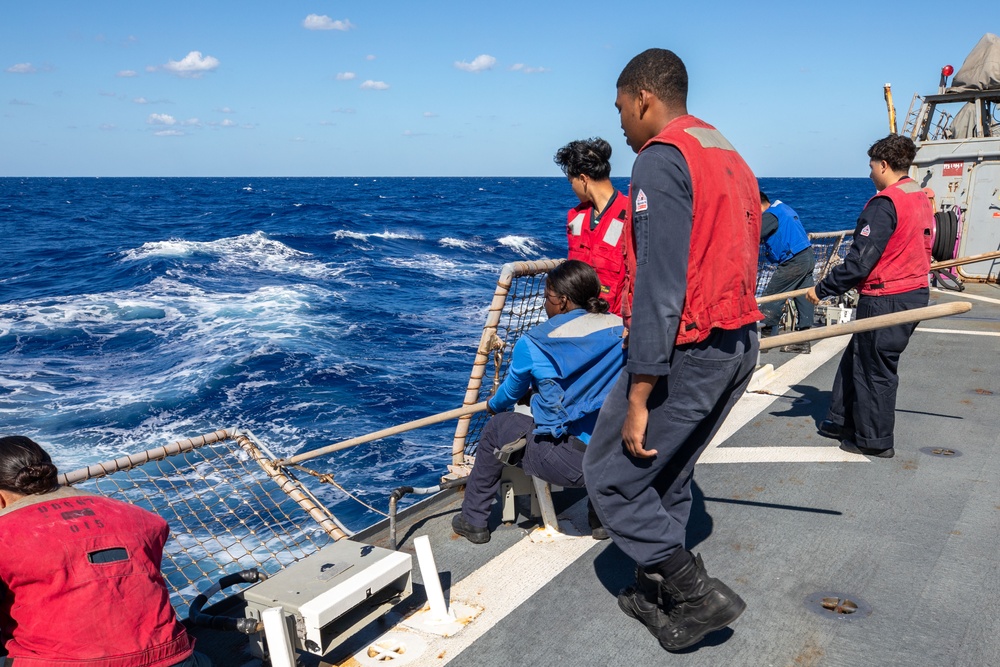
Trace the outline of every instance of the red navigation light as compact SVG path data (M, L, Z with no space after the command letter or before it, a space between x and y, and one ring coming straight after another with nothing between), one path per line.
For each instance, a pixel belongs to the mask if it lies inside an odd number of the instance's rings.
M941 74L945 77L951 76L954 72L954 68L950 65L946 65L946 66L942 68Z

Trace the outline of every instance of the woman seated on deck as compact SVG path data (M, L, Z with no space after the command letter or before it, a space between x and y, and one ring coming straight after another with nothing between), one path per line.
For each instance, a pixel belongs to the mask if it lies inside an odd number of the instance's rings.
M0 644L7 652L7 665L26 667L211 667L211 661L193 650L194 643L176 617L159 565L169 528L162 518L132 505L57 485L57 470L48 454L31 439L21 436L0 437Z
M482 431L474 465L467 482L461 513L453 517L453 531L476 544L488 542L490 507L498 491L504 463L496 455L503 446L524 439L523 458L515 463L528 474L563 487L583 487L582 459L599 410L624 365L622 318L607 313L608 303L601 298L601 284L594 269L582 261L570 259L546 274L545 310L549 320L529 330L515 343L506 379L486 405L493 416ZM533 389L530 415L505 411ZM595 539L608 537L591 511L591 526Z

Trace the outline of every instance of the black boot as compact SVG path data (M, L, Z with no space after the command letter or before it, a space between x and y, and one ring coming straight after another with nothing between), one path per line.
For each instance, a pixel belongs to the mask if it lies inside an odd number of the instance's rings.
M603 526L600 519L597 515L590 500L588 499L587 507L588 511L588 523L592 533L592 538L596 540L605 540L609 538L607 531Z
M652 579L641 566L636 566L636 582L620 592L618 596L619 607L628 615L642 622L654 637L658 637L660 632L668 622L668 617L661 606L660 595L660 578Z
M657 634L661 646L669 651L677 651L696 644L709 633L727 626L739 617L746 607L745 603L734 591L717 579L709 577L700 556L692 558L689 552L683 551L687 558L679 553L658 566L657 573L662 580L660 587L664 595L673 599L674 604L669 613L667 622Z

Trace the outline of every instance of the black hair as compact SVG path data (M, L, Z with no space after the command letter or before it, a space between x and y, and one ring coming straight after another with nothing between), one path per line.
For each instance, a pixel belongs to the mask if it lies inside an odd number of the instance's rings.
M770 204L770 201L768 197L763 190L759 191L760 203L763 204Z
M872 160L884 160L894 172L907 172L916 154L916 146L909 137L895 134L891 134L872 144L867 153Z
M601 283L594 268L588 264L579 260L568 260L548 272L546 279L546 286L551 293L565 296L574 303L584 308L587 312L600 314L608 312L609 307L608 302L600 298L601 290Z
M678 56L669 50L653 48L640 53L631 60L622 71L617 81L617 88L629 95L638 96L641 90L647 90L663 102L678 106L686 106L688 87L688 75L684 64Z
M610 160L612 149L609 143L600 137L573 141L558 150L553 161L560 166L562 170L567 176L575 178L583 174L594 180L601 181L609 179L611 170Z
M40 494L53 490L58 486L56 466L52 462L50 456L34 441L24 436L13 435L0 438L0 490L26 495Z

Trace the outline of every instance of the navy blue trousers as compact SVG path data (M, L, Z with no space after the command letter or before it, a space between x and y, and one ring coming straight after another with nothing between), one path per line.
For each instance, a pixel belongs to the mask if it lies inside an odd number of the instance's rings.
M853 431L855 444L869 449L884 450L894 447L895 406L898 387L898 361L918 323L910 323L854 334L840 361L833 385L827 419ZM928 287L900 294L884 296L860 296L857 312L858 319L893 313L927 306L929 298Z
M584 445L578 440L567 436L557 439L533 433L535 425L531 417L522 413L507 412L494 415L484 427L480 439L473 468L467 481L462 506L462 515L472 525L479 528L487 526L491 506L499 490L501 475L505 464L497 459L494 452L506 444L527 436L527 443L522 460L518 464L526 474L556 485L569 488L584 486L582 466Z
M692 500L691 487L695 463L746 388L754 370L758 347L755 323L734 331L716 330L703 342L674 348L669 375L659 378L648 401L649 415L645 448L658 450L653 459L635 459L627 451L620 435L627 412L630 375L624 371L604 403L584 459L584 468L589 496L599 518L618 547L641 566L651 568L684 547Z

